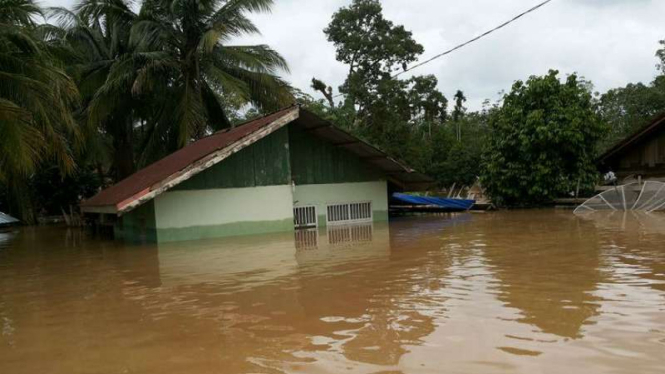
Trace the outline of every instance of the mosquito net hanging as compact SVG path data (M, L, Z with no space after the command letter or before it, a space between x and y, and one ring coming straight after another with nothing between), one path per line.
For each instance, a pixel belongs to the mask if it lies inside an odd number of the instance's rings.
M581 214L590 213L596 211L627 211L632 210L650 212L661 210L665 210L665 182L648 181L640 183L632 183L614 187L599 194L588 200L576 208L574 214Z

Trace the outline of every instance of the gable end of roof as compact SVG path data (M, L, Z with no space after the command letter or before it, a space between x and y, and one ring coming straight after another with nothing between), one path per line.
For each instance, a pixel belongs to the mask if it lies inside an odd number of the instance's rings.
M153 199L162 193L187 180L276 131L299 117L299 107L292 107L247 123L227 131L214 134L195 142L180 150L152 164L114 185L100 192L92 198L81 203L81 211L92 213L106 213L122 215ZM216 142L212 146L205 142Z

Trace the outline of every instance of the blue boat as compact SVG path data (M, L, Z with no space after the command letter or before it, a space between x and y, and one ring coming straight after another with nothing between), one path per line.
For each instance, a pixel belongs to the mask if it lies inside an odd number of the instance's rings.
M450 211L465 211L471 209L475 203L475 200L466 199L448 198L434 197L416 196L400 193L393 193L392 198L392 202L415 206L431 208Z

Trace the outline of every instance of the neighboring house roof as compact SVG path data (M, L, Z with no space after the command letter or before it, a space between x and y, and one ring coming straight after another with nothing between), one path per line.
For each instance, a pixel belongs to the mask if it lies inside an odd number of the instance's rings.
M645 139L656 132L665 128L665 112L657 117L650 123L626 138L619 142L608 150L598 158L598 162L602 163L615 156L624 152L629 149L634 145Z
M119 214L128 212L164 192L212 166L288 124L294 122L316 136L326 139L336 145L348 150L386 173L391 181L406 189L421 189L433 184L429 177L418 173L386 155L385 153L340 129L312 113L297 106L293 106L248 122L231 129L221 131L192 143L185 147L133 174L89 199L82 202L81 207L84 212Z
M0 226L4 226L9 225L16 224L20 222L19 220L2 212L0 212Z

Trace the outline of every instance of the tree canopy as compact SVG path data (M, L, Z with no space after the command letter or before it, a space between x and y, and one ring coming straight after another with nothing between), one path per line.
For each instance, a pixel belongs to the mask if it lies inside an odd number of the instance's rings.
M551 70L546 76L531 76L526 82L517 81L503 99L503 104L489 119L489 139L484 156L482 181L496 203L504 205L529 205L543 203L576 190L578 186L585 188L592 187L597 180L597 172L594 162L597 151L597 143L605 134L605 127L597 114L587 85L574 74L562 82L558 76L558 71Z

